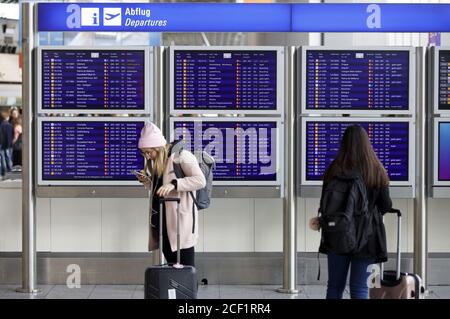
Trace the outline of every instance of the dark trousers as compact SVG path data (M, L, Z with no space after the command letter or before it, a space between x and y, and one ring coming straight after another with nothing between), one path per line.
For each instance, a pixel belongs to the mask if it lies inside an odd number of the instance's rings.
M163 253L165 258L169 264L175 264L177 261L177 251L172 252L167 232L166 222L165 218L165 214L163 214ZM195 254L194 247L189 248L180 250L180 263L183 265L187 265L195 267Z
M22 165L22 150L13 150L12 157L13 166L18 165Z

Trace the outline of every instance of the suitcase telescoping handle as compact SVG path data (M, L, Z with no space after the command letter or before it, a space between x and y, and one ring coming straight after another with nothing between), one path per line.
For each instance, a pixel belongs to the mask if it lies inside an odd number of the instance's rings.
M386 213L389 213L396 214L398 218L397 229L397 249L396 270L396 277L398 281L400 278L401 256L401 219L402 215L400 210L393 208L391 210ZM384 271L384 265L382 262L381 267L381 279L383 279ZM384 222L384 217L383 220Z
M183 268L183 267L180 262L180 226L179 222L180 216L180 209L179 211L180 203L180 198L167 198L161 197L160 199L159 197L160 209L160 228L159 235L160 255L160 259L162 262L163 258L163 240L162 227L163 219L162 215L164 212L163 207L163 203L168 202L176 202L177 204L177 263L172 267L179 268Z

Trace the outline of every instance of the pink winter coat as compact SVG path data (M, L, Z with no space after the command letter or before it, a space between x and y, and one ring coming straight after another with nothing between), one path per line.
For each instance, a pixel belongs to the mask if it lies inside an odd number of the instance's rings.
M196 245L198 240L198 210L194 204L195 214L195 224L193 233L193 225L194 221L192 212L193 206L193 200L188 191L192 191L195 197L196 191L206 186L206 181L195 156L189 151L184 150L179 154L172 154L169 158L163 174L163 185L170 183L173 179L177 179L177 190L172 191L167 197L173 197L180 198L180 249L190 248ZM176 230L177 222L177 202L165 202L166 214L166 223L168 236L170 243L172 252L177 251L177 234ZM159 248L157 232L153 232L154 228L150 226L149 247L149 251ZM176 178L173 165L175 156L179 161L185 176L184 178Z

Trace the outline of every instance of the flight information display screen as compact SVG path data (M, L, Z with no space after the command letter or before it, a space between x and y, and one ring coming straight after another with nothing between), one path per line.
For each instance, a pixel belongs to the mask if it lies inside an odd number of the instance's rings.
M277 125L277 121L263 121L259 122L253 121L202 121L204 122L189 121L177 122L174 122L174 135L176 139L183 139L187 149L194 151L205 151L215 158L216 164L215 168L213 172L215 181L277 181L277 160L276 155Z
M41 148L41 168L43 181L136 181L136 176L129 171L143 169L144 161L138 149L138 141L144 122L132 121L58 121L46 120L41 122L42 141Z
M438 168L438 181L450 181L450 122L439 122L439 149Z
M386 170L391 181L408 181L409 177L409 122L355 122L321 121L306 121L306 172L306 181L321 181L327 168L336 157L346 128L350 125L357 124L363 127L367 132L373 148L376 154Z
M145 109L145 86L150 84L145 83L145 71L148 66L145 60L145 50L41 50L41 79L42 83L41 92L41 102L43 110L101 110L107 111L120 110L133 111Z
M443 51L439 51L439 91L438 90L439 108L441 110L450 110L450 51L445 51L441 50Z
M277 50L265 51L256 50L252 51L229 51L223 50L219 51L201 50L174 50L174 110L277 110Z
M407 111L409 107L409 62L410 56L408 51L329 50L306 50L306 110L372 110Z

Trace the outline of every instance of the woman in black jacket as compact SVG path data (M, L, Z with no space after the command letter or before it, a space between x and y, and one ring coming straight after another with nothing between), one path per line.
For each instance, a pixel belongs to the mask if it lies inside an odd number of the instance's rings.
M352 299L368 299L368 286L367 281L370 274L367 269L370 264L387 261L386 238L382 215L392 209L392 203L389 193L389 179L386 171L377 157L372 147L366 131L360 125L352 125L347 128L344 134L339 151L336 158L330 165L324 175L322 194L328 184L337 177L350 176L356 173L360 175L366 187L369 207L369 213L373 215L371 219L370 229L366 230L369 235L367 243L356 253L341 255L328 250L322 244L319 251L328 255L328 276L327 299L341 299L345 288L348 271L350 267L350 294Z

